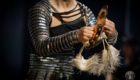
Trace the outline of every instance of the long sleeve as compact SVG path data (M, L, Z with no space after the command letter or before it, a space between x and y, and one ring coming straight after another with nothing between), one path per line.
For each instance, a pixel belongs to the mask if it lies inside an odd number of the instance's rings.
M58 36L52 37L50 37L49 28L49 26L51 19L50 9L48 7L44 2L44 4L42 3L38 3L38 4L34 6L34 7L30 9L29 16L29 21L28 23L30 35L32 44L34 49L37 54L43 56L50 55L60 52L76 43L78 43L78 30L74 30L64 34Z
M113 37L112 35L112 37L108 39L108 43L111 45L115 45L115 44L117 40L118 34L117 30L114 35Z

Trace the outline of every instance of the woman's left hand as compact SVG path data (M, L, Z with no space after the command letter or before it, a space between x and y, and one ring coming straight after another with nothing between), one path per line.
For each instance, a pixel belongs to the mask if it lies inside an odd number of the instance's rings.
M111 21L106 18L104 29L104 31L107 35L108 38L112 37L115 33L116 31L115 27L115 23Z

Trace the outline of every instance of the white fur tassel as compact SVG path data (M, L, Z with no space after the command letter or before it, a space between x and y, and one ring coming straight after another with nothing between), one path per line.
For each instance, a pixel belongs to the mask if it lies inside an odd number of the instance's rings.
M103 41L103 45L104 49L101 54L102 54L101 63L98 70L98 76L102 74L105 74L107 70L106 68L108 67L108 56L107 51L105 47L104 39L101 41Z
M87 42L83 42L83 45L79 52L76 56L76 58L69 62L71 62L75 64L73 65L79 69L79 70L87 72L91 74L92 74L92 73L96 75L97 74L97 70L98 66L97 66L99 63L99 59L98 61L99 57L99 56L95 54L96 55L94 55L90 58L86 60L87 59L84 59L83 55L82 57L82 52L85 46L89 46L89 41L85 41Z
M119 52L121 51L119 51L111 45L110 46L106 40L107 38L104 32L103 31L102 37L103 35L103 44L104 50L100 53L102 54L95 54L91 57L88 59L84 59L83 55L82 57L82 52L85 46L90 44L89 43L88 41L84 42L82 47L79 52L80 53L76 55L76 58L71 61L74 65L76 67L81 71L83 71L87 72L91 74L100 76L101 74L105 75L106 73L110 73L114 71L116 67L118 67L120 65L120 61ZM104 41L106 42L108 47L107 46L107 50L106 50Z
M105 40L108 46L107 49L108 47L108 53L109 59L110 71L108 72L113 72L117 66L118 67L120 64L120 55L119 57L120 52L121 51L119 51L111 45L108 44L106 40L105 38Z
M91 74L94 73L92 74L97 74L97 71L96 70L98 69L99 59L98 61L99 56L95 54L95 56L94 54L91 58L87 59L84 59L83 56L76 55L79 57L74 59L73 58L73 62L76 68L77 67L79 70L87 72Z
M106 69L108 66L107 67L108 62L107 64L108 60L107 62L108 57L107 54L107 50L103 50L102 53L101 63L100 64L98 70L98 76L102 75L100 74L105 74L106 73Z

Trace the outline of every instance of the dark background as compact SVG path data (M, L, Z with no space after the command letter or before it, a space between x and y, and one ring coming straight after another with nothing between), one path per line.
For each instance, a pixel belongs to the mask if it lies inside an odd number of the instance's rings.
M29 62L30 46L30 39L28 29L28 13L30 8L38 2L41 0L1 0L0 5L0 80L24 80L27 75L28 70L29 66ZM139 5L139 1L137 0L130 0L131 4L126 7L127 3L129 0L77 0L82 3L83 3L88 6L92 10L96 17L97 17L98 13L103 5L106 4L109 6L108 19L112 20L115 23L116 29L117 30L119 34L117 43L115 44L115 48L120 49L122 35L123 37L125 34L125 32L127 32L136 36L136 40L138 41L138 46L140 43L140 35L139 37L140 32L139 19L140 19L139 10L140 10ZM127 24L125 24L125 20L126 21L128 20ZM124 26L129 26L131 27L126 27Z

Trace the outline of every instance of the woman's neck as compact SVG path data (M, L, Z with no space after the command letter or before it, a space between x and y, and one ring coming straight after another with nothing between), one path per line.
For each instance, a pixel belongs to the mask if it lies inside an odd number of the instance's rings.
M56 8L59 9L60 8L64 10L64 11L68 11L73 8L74 8L77 3L76 0L50 0L52 5Z

